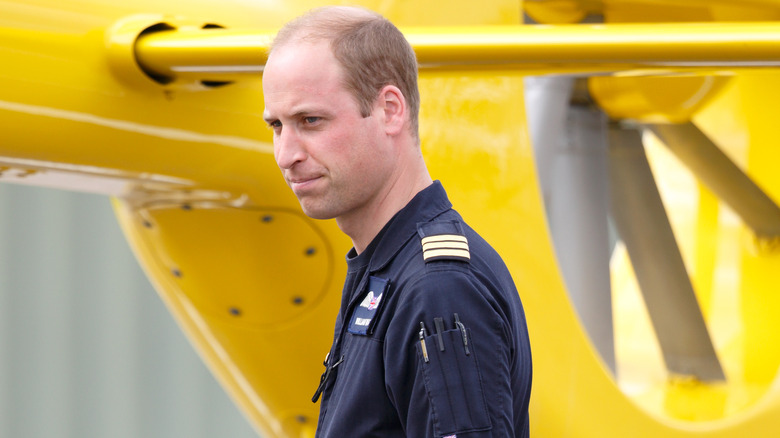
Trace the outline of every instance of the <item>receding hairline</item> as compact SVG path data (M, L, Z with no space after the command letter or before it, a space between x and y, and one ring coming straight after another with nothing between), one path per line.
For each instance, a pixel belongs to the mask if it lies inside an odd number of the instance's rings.
M392 85L398 87L409 105L408 118L410 133L419 141L419 116L420 96L418 84L418 66L414 50L398 28L383 15L361 7L327 6L313 9L284 25L273 40L269 50L269 62L275 51L302 44L322 44L330 49L343 73L342 83L350 91L357 102L364 117L368 116L383 86Z
M336 24L341 25L346 23L356 24L374 20L384 20L383 16L366 8L351 6L326 6L313 9L289 22L283 27L272 41L269 51L269 56L274 50L289 44L303 42L318 42L323 41L330 44L338 34L333 30Z

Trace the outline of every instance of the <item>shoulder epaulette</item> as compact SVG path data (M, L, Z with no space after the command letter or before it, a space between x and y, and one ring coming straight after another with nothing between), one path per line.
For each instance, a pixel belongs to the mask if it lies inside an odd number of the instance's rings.
M433 221L435 222L422 223L417 225L418 233L421 239L423 254L423 258L426 263L438 260L447 260L470 261L470 255L468 241L463 231L462 223L456 221Z

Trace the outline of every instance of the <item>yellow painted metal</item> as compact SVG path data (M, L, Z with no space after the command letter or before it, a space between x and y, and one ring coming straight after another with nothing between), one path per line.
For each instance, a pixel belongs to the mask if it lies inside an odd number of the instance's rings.
M0 125L4 132L0 153L0 181L39 183L116 195L116 211L130 242L166 304L215 375L253 423L266 436L312 436L318 407L308 401L321 371L322 359L329 345L343 277L342 258L350 244L332 222L314 222L302 216L296 200L282 180L271 155L270 133L262 119L262 94L258 75L227 87L210 87L195 83L164 87L150 78L134 63L133 40L145 29L163 22L179 28L199 28L210 23L239 28L272 28L301 13L314 3L234 3L134 1L131 6L98 1L65 2L41 1L0 1L0 51L3 57L3 85L0 89ZM450 12L420 16L417 4L366 4L410 25L505 23L519 16L519 4L495 1L493 9L464 2ZM430 3L431 10L451 8L451 2Z
M775 20L780 19L780 3L776 0L689 0L682 2L671 0L602 0L603 6L603 14L606 21L613 22L665 22L710 21L725 22L736 21L752 21Z
M776 0L688 0L684 1L672 0L524 0L524 11L538 23L549 24L576 23L590 14L596 18L600 17L607 22L685 22L708 21L774 21L780 19L780 2Z
M162 22L185 31L209 24L264 33L318 2L175 1L141 0L122 5L107 1L0 0L0 54L3 60L0 93L0 181L28 181L113 194L120 223L137 255L168 307L212 371L255 426L268 437L311 437L318 408L308 400L322 370L321 362L332 337L332 325L338 305L348 242L332 222L306 219L278 173L271 151L270 136L261 117L263 105L259 76L246 77L228 86L214 87L183 80L164 86L148 77L135 63L133 41L143 30ZM464 68L457 56L494 60L495 53L479 54L479 26L516 25L521 14L519 1L480 1L364 2L406 28L429 25L432 44L459 29L472 31L441 50L416 40L422 58L445 65L422 72L421 138L433 176L443 181L460 212L502 253L516 280L526 308L534 356L535 377L531 408L532 435L548 437L717 437L766 436L780 426L780 386L775 384L780 352L765 346L777 344L776 250L754 244L741 230L737 242L721 234L723 224L697 228L698 240L682 245L699 253L695 283L728 373L728 383L719 386L644 377L641 365L629 389L606 371L574 314L557 267L539 195L531 147L524 125L523 77L516 65ZM778 76L768 71L762 75L737 77L724 86L724 93L698 106L692 117L724 144L737 144L750 174L777 200L780 183L772 165L779 159L773 127ZM615 44L604 40L565 48L575 32L567 27L558 29L561 41L545 50L557 53L560 71L593 68L587 53ZM632 51L654 53L642 40L613 51L613 58L627 60ZM703 198L699 223L713 224L712 201ZM648 25L644 34L671 39L676 34ZM702 258L701 253L714 246L720 248L717 259ZM733 278L737 289L721 287L724 278ZM683 43L677 61L694 51ZM733 258L728 245L737 245L739 257ZM538 47L531 52L541 57L546 48ZM629 311L626 319L637 320L637 312ZM78 186L66 176L80 177Z
M404 33L414 47L422 68L484 67L505 68L509 66L530 72L559 73L586 72L611 72L633 70L654 71L684 68L702 68L724 70L747 66L756 67L780 67L780 23L724 23L634 24L537 26L496 26L403 28ZM272 32L223 29L187 29L152 32L141 36L135 44L135 51L139 64L147 71L164 78L186 80L232 80L261 71Z
M258 32L252 32L209 28L211 29L172 30L149 33L141 36L134 43L134 54L140 66L145 70L163 78L229 80L249 74L256 76L261 73L275 29Z
M590 94L602 109L612 118L616 120L630 119L652 123L681 123L687 121L721 90L730 77L720 76L680 75L674 76L627 77L592 77L587 81Z
M116 210L122 226L162 297L222 384L248 417L266 436L297 437L309 433L316 421L316 406L309 402L312 381L316 381L318 369L331 336L327 323L332 323L343 267L339 262L346 247L331 224L321 225L310 220L297 210L274 208L240 207L206 201L163 201L138 203L116 200Z
M585 19L590 12L596 11L600 11L602 4L598 1L591 0L587 1L579 0L526 0L524 3L524 11L534 22L546 24L573 24L578 23Z
M780 20L780 0L753 0L736 2L732 0L691 0L683 2L671 0L533 0L524 2L524 10L539 23L573 23L589 14L600 17L607 27L625 23L650 25L658 34L656 38L680 38L669 34L667 26L671 23L690 27L692 22L710 22L711 29L723 29L723 33L713 39L726 38L727 29L735 22L743 21L742 26L760 28L762 22L770 20ZM722 70L705 73L706 77L691 74L681 75L686 69L678 69L675 74L661 77L646 77L655 73L647 69L643 75L633 73L631 77L592 77L589 81L589 90L599 105L614 119L633 119L648 122L683 122L688 120L726 83Z
M720 424L754 416L757 409L776 399L777 371L780 364L780 354L777 349L765 347L780 342L777 318L780 304L774 291L779 281L775 273L780 269L780 252L776 242L758 241L729 209L695 179L691 173L668 150L650 140L648 150L673 227L727 377L726 385L706 385L690 380L667 380L651 328L641 312L630 308L639 297L623 252L619 252L613 259L613 284L616 295L616 326L625 330L618 330L617 348L619 383L643 409L655 416L700 424ZM779 158L777 148L770 146L776 136L774 118L757 102L778 97L773 85L778 78L764 75L741 75L734 78L716 98L694 116L694 121L777 202L780 198L780 177L768 168ZM768 429L751 429L759 436L771 436Z

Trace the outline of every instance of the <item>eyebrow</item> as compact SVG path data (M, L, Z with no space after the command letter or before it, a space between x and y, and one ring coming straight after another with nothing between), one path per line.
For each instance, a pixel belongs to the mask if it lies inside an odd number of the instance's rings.
M305 108L298 110L289 117L293 119L303 117L308 115L312 113L327 115L327 112L324 110L315 109L311 108ZM279 119L279 117L275 117L271 115L264 111L263 118L268 124Z

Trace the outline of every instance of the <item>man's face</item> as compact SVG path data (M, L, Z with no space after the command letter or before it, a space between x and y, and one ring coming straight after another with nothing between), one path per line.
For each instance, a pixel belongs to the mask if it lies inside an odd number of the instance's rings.
M263 75L263 89L265 101L264 118L274 131L274 155L286 181L297 197L304 211L308 216L319 219L336 218L359 214L367 205L378 201L377 197L389 173L389 165L392 161L392 152L386 145L377 105L369 117L362 117L355 99L343 84L343 72L326 42L293 42L274 50L267 62Z

